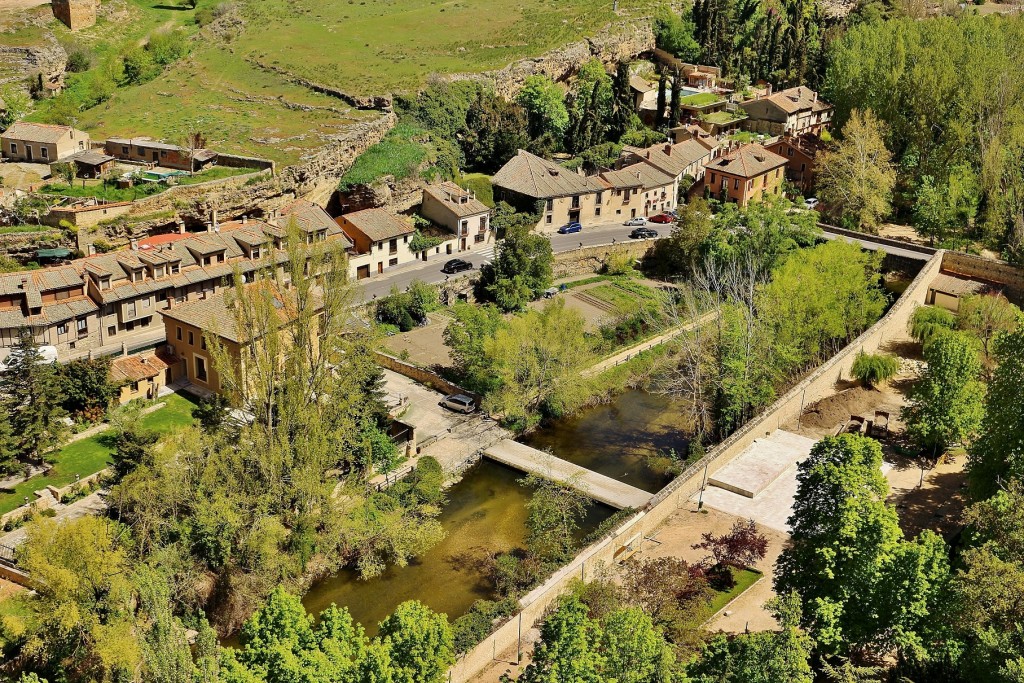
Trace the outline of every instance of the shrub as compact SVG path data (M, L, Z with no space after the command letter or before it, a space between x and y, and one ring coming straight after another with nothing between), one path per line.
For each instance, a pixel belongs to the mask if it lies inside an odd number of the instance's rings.
M920 343L927 344L938 332L954 328L956 321L955 316L947 310L933 306L921 306L916 309L911 317L910 329L911 335Z
M177 31L167 31L154 34L150 39L146 47L147 52L152 56L152 61L161 66L165 66L187 55L189 51L189 41L183 32Z
M91 59L87 53L80 50L76 50L68 55L67 63L66 67L67 71L74 73L79 73L87 71L91 65Z
M886 354L865 354L862 350L856 357L851 370L852 375L866 386L871 387L884 382L895 376L899 369L899 361L896 357Z

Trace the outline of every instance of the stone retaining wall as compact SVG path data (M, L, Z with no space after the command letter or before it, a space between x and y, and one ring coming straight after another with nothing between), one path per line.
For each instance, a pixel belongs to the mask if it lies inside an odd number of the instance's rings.
M374 350L375 361L383 367L410 378L419 383L446 394L463 394L473 397L479 405L481 397L474 393L468 391L445 379L433 371L411 364L391 355Z
M949 251L945 253L943 260L943 269L955 273L999 283L1005 286L1004 291L1007 297L1019 304L1024 302L1024 270L1006 262L994 260L966 253Z
M558 279L599 272L606 263L610 254L627 254L636 259L643 259L653 247L652 242L643 240L637 241L626 241L586 247L556 254L554 258L553 271L553 279Z
M796 419L806 406L833 393L837 382L847 375L858 351L875 352L891 341L906 339L909 319L915 309L924 303L929 284L942 267L943 251L931 258L900 298L878 322L781 397L772 405L686 470L652 499L647 508L586 549L543 584L520 601L521 612L503 625L471 651L459 659L449 674L451 683L463 683L470 680L493 662L495 654L516 646L521 634L542 619L557 598L564 593L575 578L592 579L605 566L612 564L620 548L649 536L700 489L705 479L737 456L755 440Z

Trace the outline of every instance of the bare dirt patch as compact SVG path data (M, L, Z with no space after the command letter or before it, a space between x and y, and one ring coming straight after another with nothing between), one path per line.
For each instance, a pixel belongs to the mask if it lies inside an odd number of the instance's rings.
M443 332L452 319L441 311L428 314L428 324L410 331L397 334L385 339L383 344L387 352L418 365L427 367L436 366L448 367L452 361L450 350L444 343Z

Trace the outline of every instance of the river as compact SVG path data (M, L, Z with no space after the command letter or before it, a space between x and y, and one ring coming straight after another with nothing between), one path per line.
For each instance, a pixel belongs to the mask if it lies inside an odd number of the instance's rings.
M313 585L302 601L310 613L317 614L332 603L348 607L354 618L365 626L371 635L376 632L377 624L404 600L418 599L436 611L446 613L452 621L466 612L477 598L493 598L493 588L483 570L483 562L489 554L523 547L529 489L517 483L524 474L485 459L468 470L462 479L447 491L448 501L439 519L447 534L443 541L405 567L389 567L382 576L361 581L354 570L344 570ZM552 451L557 456L653 492L668 482L668 476L652 471L646 464L646 457L670 449L685 450L685 440L676 428L680 407L664 397L637 391L626 391L607 404L591 407L574 416L553 423L523 439L531 446ZM580 528L581 538L597 528L614 510L595 503Z

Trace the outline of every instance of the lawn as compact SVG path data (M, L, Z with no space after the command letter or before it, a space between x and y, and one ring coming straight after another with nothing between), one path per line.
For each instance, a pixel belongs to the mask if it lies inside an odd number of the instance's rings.
M477 199L486 205L493 208L495 205L493 187L490 176L482 173L469 173L463 175L459 184L464 188L469 190L475 193Z
M737 115L735 113L723 110L706 115L701 119L707 122L717 124L723 124L728 123L746 118L746 115L742 114Z
M170 186L164 183L139 181L131 188L119 188L111 184L105 184L101 181L85 181L78 180L70 186L62 182L46 184L39 189L43 193L74 197L94 197L114 202L129 201L157 194L167 190ZM222 179L253 172L257 169L214 166L192 176L184 175L174 178L177 185L188 185Z
M24 504L26 496L31 501L35 499L34 492L48 486L62 487L75 481L77 476L84 478L106 467L113 451L113 442L109 430L71 443L61 450L52 469L46 475L34 477L16 486L13 493L0 494L0 514L8 512ZM180 394L173 394L161 399L168 405L142 417L143 426L161 433L166 433L177 427L191 423L191 409L195 404L193 400Z
M696 107L698 108L703 107L723 101L723 97L715 93L699 93L687 96L680 99L680 103L684 106Z
M415 139L424 134L423 130L405 123L396 126L378 143L370 147L358 157L353 165L340 180L339 189L345 190L358 185L370 185L379 179L390 176L396 181L404 180L416 172L426 158L426 147Z
M659 293L641 284L625 280L623 281L605 283L593 288L586 290L586 294L592 296L613 306L621 313L635 312L644 307L657 305L662 301Z
M756 581L762 577L762 573L755 570L745 569L739 569L731 568L736 584L730 591L722 591L716 592L710 604L711 613L715 614L733 600L753 585Z

